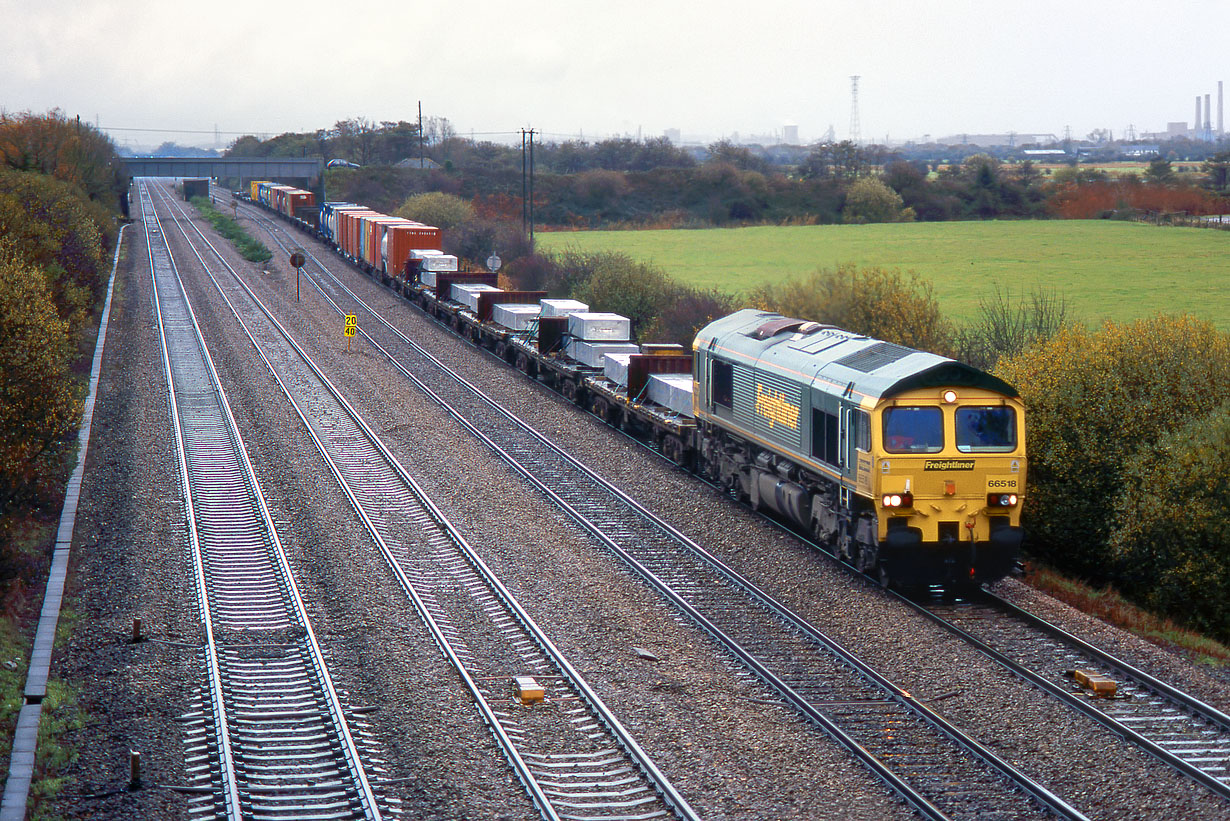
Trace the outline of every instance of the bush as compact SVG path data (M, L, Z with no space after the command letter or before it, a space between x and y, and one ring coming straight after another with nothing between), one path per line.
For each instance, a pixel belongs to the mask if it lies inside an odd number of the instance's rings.
M1158 317L1124 325L1108 323L1096 333L1076 326L1065 327L1049 341L1001 363L995 373L1017 387L1025 401L1029 455L1029 488L1024 509L1025 525L1032 538L1031 549L1056 566L1098 582L1114 580L1107 549L1113 526L1112 504L1124 489L1124 470L1130 459L1194 417L1205 415L1230 387L1230 335L1216 330L1212 324L1186 316Z
M1116 566L1120 589L1140 603L1172 616L1223 641L1230 641L1230 610L1225 605L1230 599L1230 404L1224 404L1211 413L1196 418L1137 453L1125 464L1123 480L1124 490L1114 508L1116 524L1110 540L1110 553Z
M820 269L805 277L760 286L749 293L750 301L759 307L793 317L835 325L847 330L922 350L945 354L951 348L951 328L943 317L930 285L914 272L904 274L898 270L877 267L859 268L851 264L842 264L834 269Z
M847 192L843 215L843 222L860 224L871 223L910 222L916 218L913 209L904 207L902 196L876 177L862 177L853 183Z
M674 343L682 345L686 351L691 351L697 331L714 320L734 312L738 306L738 298L716 290L706 291L671 283L657 316L648 325L641 337L644 341Z
M104 208L85 198L81 189L40 173L0 171L0 235L13 240L12 253L43 273L60 316L69 321L74 330L82 329L91 306L105 291L107 273L105 249L114 238L114 222Z
M0 327L5 330L0 336L0 521L7 521L6 515L14 505L37 501L59 447L75 430L81 410L78 388L71 375L73 345L68 322L58 316L42 272L20 256L11 240L0 238Z
M521 232L519 225L488 219L472 219L457 225L451 230L444 233L443 250L474 266L485 269L485 262L492 253L497 253L506 265L532 252L529 241Z
M469 202L456 195L434 191L412 195L394 212L394 216L402 217L438 227L443 230L451 229L464 222L474 219L476 210Z
M612 312L628 317L631 321L633 338L637 340L644 329L657 317L672 290L673 284L663 270L652 264L637 261L622 252L601 252L585 255L567 252L560 261L561 267L575 277L575 284L569 296L587 303L595 311Z
M1034 290L1027 299L1014 300L1011 291L1001 290L997 284L990 299L980 299L978 318L955 333L953 339L953 357L976 367L988 371L994 368L1000 358L1018 355L1029 347L1052 338L1067 322L1067 305L1063 298L1040 288Z

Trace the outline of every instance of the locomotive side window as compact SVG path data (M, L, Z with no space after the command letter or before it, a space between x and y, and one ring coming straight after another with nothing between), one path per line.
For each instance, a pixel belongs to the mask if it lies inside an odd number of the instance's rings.
M856 449L866 452L870 452L871 448L871 424L869 415L865 412L861 411L855 411L854 417L857 435L856 436Z
M816 458L828 464L835 466L839 464L839 443L838 416L813 408L812 413L812 444L811 455Z
M712 360L711 379L711 400L714 404L729 408L733 408L733 365L715 358Z
M937 407L895 407L884 410L884 435L885 449L890 452L903 453L928 453L939 452L943 447L943 419L941 410Z
M956 433L958 450L965 452L1009 452L1016 448L1016 428L1015 409L1005 406L958 408L956 412Z

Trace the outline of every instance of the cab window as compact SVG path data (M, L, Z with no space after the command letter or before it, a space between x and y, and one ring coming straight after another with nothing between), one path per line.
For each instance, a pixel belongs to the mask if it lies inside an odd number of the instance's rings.
M733 408L733 365L715 358L712 360L711 381L711 400L713 404L729 408Z
M892 407L884 411L884 442L886 451L898 453L929 453L938 452L943 449L943 418L941 410L937 407Z
M1005 406L991 407L961 407L956 410L956 433L958 450L965 452L1009 452L1016 448L1016 428L1015 409Z

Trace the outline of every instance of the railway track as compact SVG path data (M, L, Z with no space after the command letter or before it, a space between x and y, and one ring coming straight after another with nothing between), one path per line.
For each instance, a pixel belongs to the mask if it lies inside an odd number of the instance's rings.
M187 769L194 781L189 813L229 819L381 819L396 809L370 780L358 740L332 682L262 494L183 287L146 181L140 183L141 208L154 285L156 309L187 524L187 538L203 625L205 684L197 711L184 717L189 726Z
M485 564L459 530L453 526L353 408L208 240L196 228L196 244L205 245L227 271L224 277L209 276L286 395L407 596L466 685L509 762L544 819L620 819L674 817L689 819L697 817L615 716Z
M355 295L319 259L308 255L320 273L308 279L339 314L357 313L371 317L375 323L360 322L360 333L408 378L654 588L683 616L707 631L736 658L748 675L760 679L781 700L830 734L926 818L1020 818L1050 815L1081 819L1079 811L1005 761L746 580L508 412L407 337ZM250 210L285 251L282 227L255 210Z
M1041 689L1222 797L1230 800L1230 716L1007 601L987 591L979 590L956 598L937 594L921 600L899 597L906 604L969 643L1019 677ZM1116 685L1113 696L1099 696L1076 680L1073 671L1084 671L1107 678Z

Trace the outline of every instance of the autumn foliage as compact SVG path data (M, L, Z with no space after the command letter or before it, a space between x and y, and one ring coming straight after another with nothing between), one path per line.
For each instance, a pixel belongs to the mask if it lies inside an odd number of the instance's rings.
M851 331L914 348L945 354L951 346L952 329L943 316L930 284L915 272L904 273L898 270L842 264L834 268L822 268L808 275L761 286L751 292L749 299L754 306L792 317L835 325Z
M82 380L75 372L92 347L90 337L107 282L111 252L117 233L115 210L126 190L113 144L95 130L54 112L47 115L0 115L0 586L8 586L22 571L11 539L23 523L42 520L62 496L67 464L81 412Z
M1224 537L1224 519L1214 515L1192 517L1187 512L1226 504L1218 495L1216 470L1225 470L1224 410L1217 407L1230 389L1230 335L1189 316L1161 316L1128 324L1108 323L1096 332L1068 325L1051 339L999 364L995 372L1019 389L1028 409L1029 489L1023 513L1033 552L1056 566L1097 583L1112 583L1139 600L1171 608L1170 615L1191 620L1175 590L1198 596L1230 593L1230 544ZM1152 594L1163 570L1171 577L1167 596Z
M1226 199L1201 188L1140 182L1132 178L1112 181L1074 182L1061 185L1050 198L1049 207L1056 216L1069 219L1091 219L1103 217L1113 212L1132 212L1183 213L1196 216L1226 212L1230 206Z

